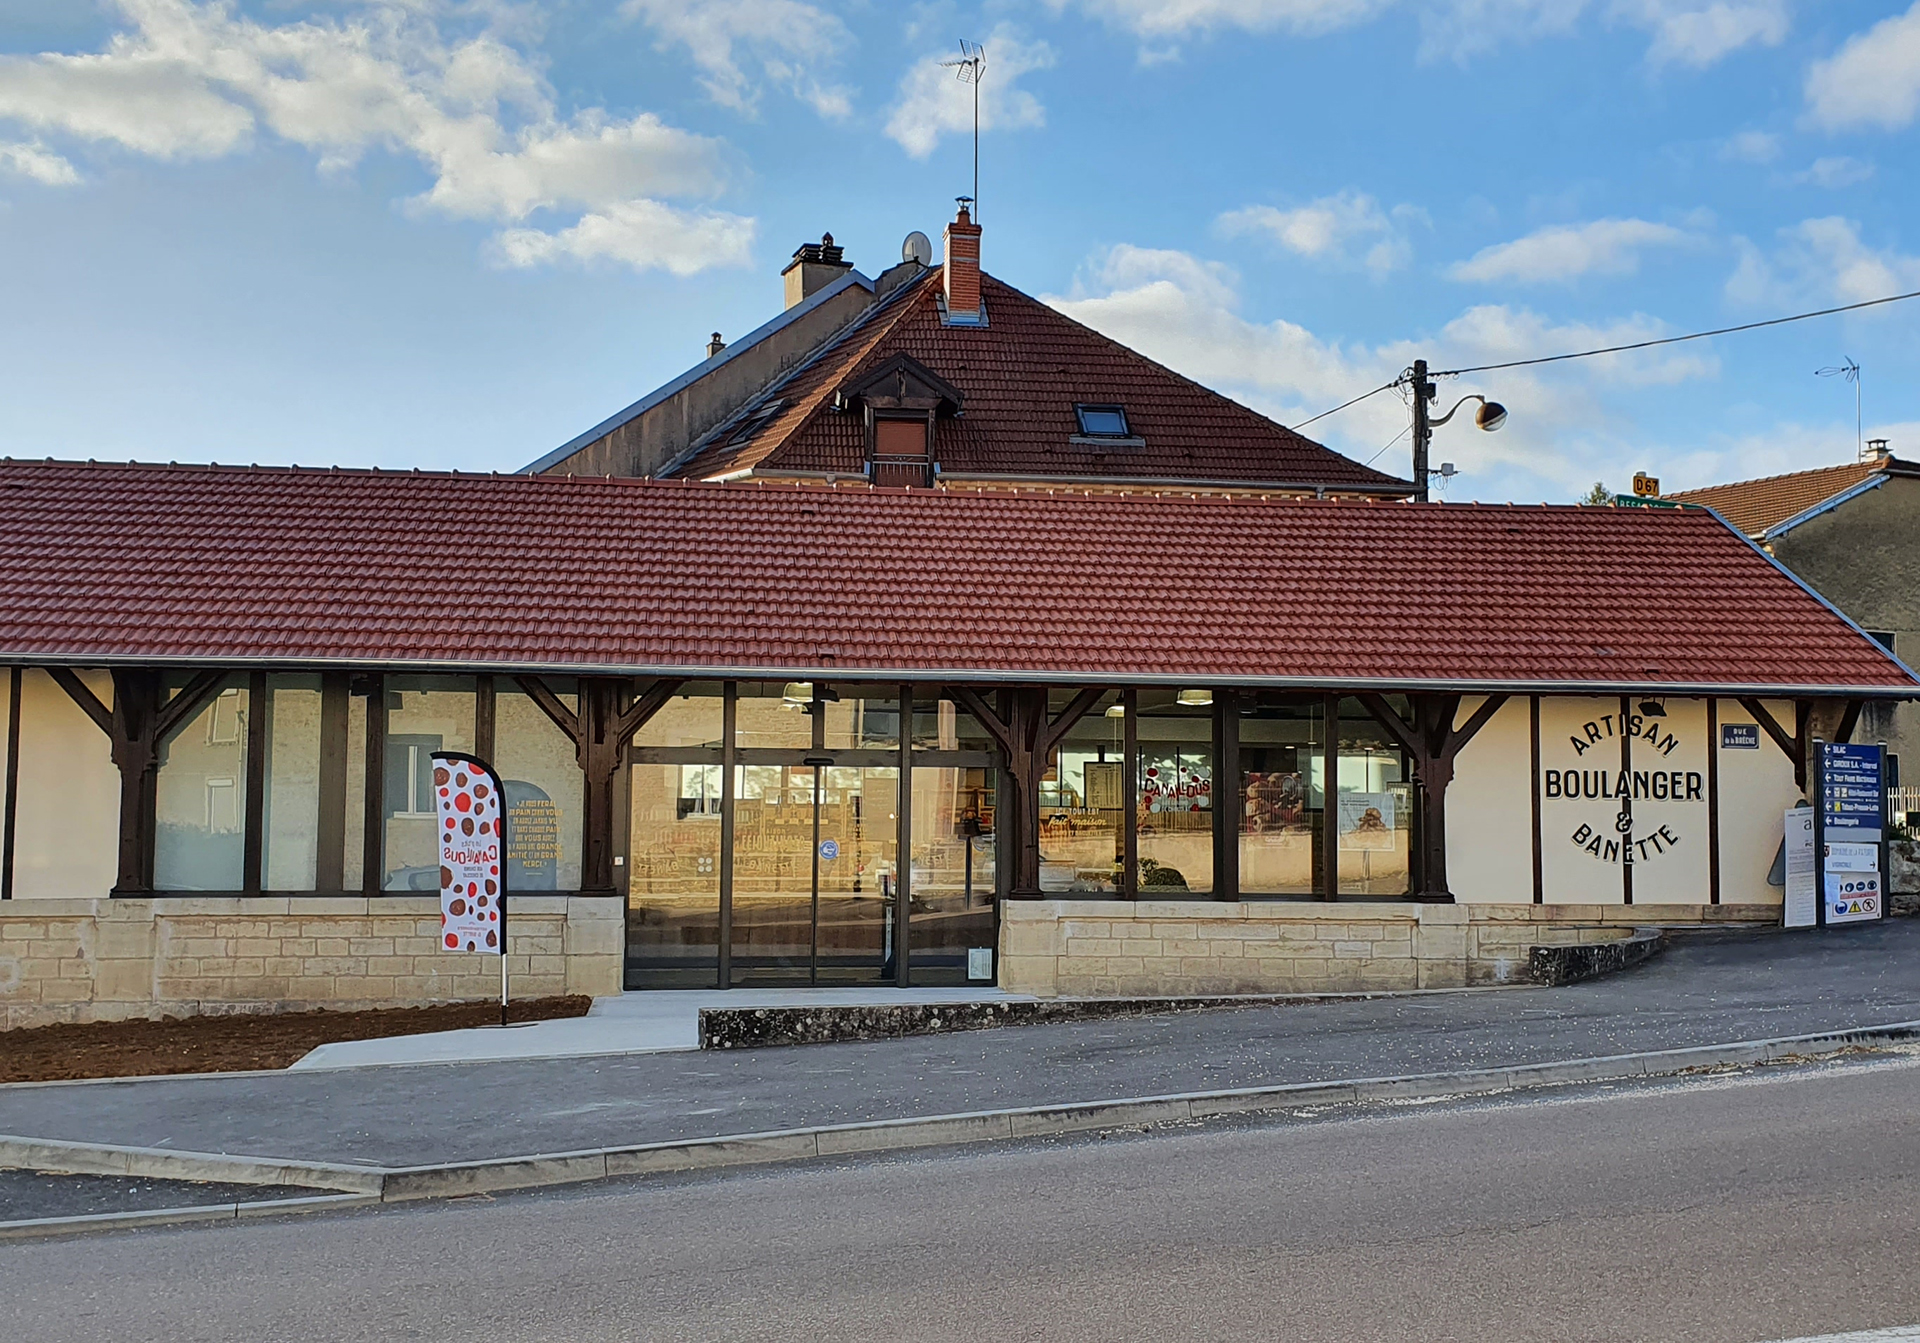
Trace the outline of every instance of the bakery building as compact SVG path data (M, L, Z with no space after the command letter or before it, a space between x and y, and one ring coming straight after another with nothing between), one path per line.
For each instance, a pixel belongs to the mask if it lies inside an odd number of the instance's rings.
M1814 739L1846 740L1868 706L1920 695L1905 666L1710 510L1438 505L1096 335L989 277L920 264L869 282L822 242L788 267L788 313L520 475L17 461L0 462L0 727L0 1008L8 1025L168 1012L409 1003L493 992L493 964L440 950L429 756L454 749L490 759L505 782L513 976L523 993L777 984L991 985L1041 994L1432 986L1510 978L1530 942L1613 939L1636 923L1777 920L1782 892L1767 881Z

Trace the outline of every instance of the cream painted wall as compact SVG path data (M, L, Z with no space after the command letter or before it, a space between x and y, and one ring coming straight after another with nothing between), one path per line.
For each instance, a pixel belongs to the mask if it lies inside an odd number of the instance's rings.
M1544 788L1541 802L1544 902L1563 904L1624 904L1616 820L1619 808L1613 800L1585 798L1585 789L1576 785L1572 790L1584 794L1577 798L1547 796ZM1600 792L1599 776L1605 773L1609 792L1622 766L1619 698L1541 698L1542 771L1573 772L1577 780L1590 778Z
M1638 730L1631 743L1633 780L1634 898L1635 903L1706 904L1711 899L1709 826L1707 700L1665 699L1666 717L1629 720Z
M18 898L102 898L110 893L117 871L119 774L111 759L108 738L43 670L29 669L23 679L21 745L14 894ZM112 706L112 683L107 672L81 672L80 676L104 705Z
M1458 901L1476 903L1531 903L1533 896L1532 860L1530 702L1526 697L1511 698L1459 753L1447 799L1447 880ZM1456 719L1456 727L1472 716L1486 697L1464 697Z
M1793 762L1762 731L1758 749L1724 749L1715 744L1719 758L1721 881L1721 903L1781 903L1784 891L1765 882L1783 836L1784 811L1802 798L1794 780ZM1735 700L1719 701L1719 723L1749 724L1754 721ZM1792 702L1766 701L1764 705L1777 723L1791 731L1795 719Z

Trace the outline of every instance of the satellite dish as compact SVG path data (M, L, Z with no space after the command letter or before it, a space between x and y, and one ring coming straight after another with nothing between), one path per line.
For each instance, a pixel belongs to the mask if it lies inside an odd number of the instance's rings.
M901 252L902 261L915 262L922 266L929 266L932 258L932 248L930 238L924 233L916 230L908 234L903 242Z

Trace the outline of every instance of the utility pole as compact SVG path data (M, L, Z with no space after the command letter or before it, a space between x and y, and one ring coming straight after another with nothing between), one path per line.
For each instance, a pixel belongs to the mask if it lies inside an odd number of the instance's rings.
M1413 396L1412 463L1416 502L1429 502L1428 466L1432 429L1429 418L1429 404L1437 394L1437 388L1429 378L1427 360L1419 359L1414 361L1409 375Z

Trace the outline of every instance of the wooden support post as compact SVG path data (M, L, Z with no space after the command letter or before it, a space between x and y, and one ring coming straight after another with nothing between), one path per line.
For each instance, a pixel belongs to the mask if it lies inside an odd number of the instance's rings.
M1009 691L1006 713L995 712L971 687L952 686L945 692L977 719L1001 746L1006 772L1013 786L1015 804L1010 816L1002 814L996 823L1003 836L1003 851L1010 846L1014 855L1011 897L1036 898L1040 897L1039 810L1040 785L1051 755L1068 730L1105 695L1102 687L1083 688L1058 716L1049 721L1046 688L1024 687Z
M373 674L368 679L364 764L366 771L363 841L362 892L370 896L380 895L384 884L384 854L387 712L385 681L382 674Z
M247 741L244 804L242 891L247 894L258 894L263 890L267 823L267 781L271 766L270 755L271 693L267 672L256 670L248 678Z
M348 768L347 749L350 696L350 678L346 673L327 673L322 676L320 716L320 752L318 764L318 804L315 890L334 893L344 891L347 773Z
M1339 896L1338 819L1337 811L1339 740L1338 694L1326 694L1322 700L1323 731L1322 754L1322 837L1321 871L1318 875L1320 899L1336 902Z

